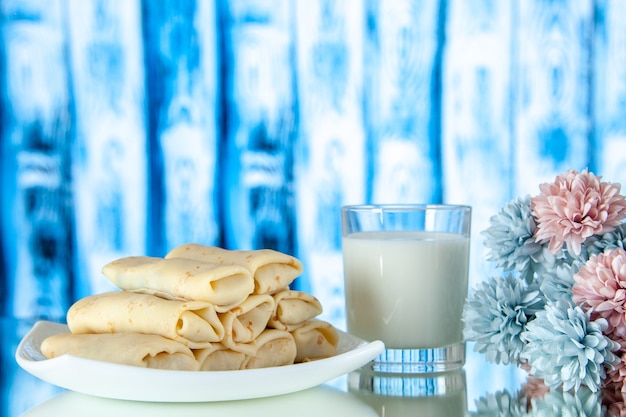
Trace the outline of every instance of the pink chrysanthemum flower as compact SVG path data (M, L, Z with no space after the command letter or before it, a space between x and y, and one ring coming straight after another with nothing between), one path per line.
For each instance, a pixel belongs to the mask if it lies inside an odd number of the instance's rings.
M617 183L599 182L602 177L589 173L587 169L579 173L572 169L563 174L557 176L554 183L545 183L540 185L541 194L531 199L532 214L538 222L534 238L540 243L549 242L548 248L551 253L555 254L562 250L564 243L571 254L579 255L581 251L581 244L589 237L595 234L600 234L612 231L626 216L626 199L620 193L621 186Z
M584 310L590 313L593 319L600 317L605 318L610 324L605 334L611 334L620 339L625 339L626 333L626 250L617 248L591 257L578 271L573 277L575 282L572 289L572 300Z
M622 353L620 362L616 365L614 369L607 370L606 379L603 381L605 390L611 389L616 392L621 392L623 397L626 392L626 353Z
M623 402L616 402L612 403L609 403L607 411L607 416L614 417L626 417L626 404Z
M612 367L606 370L606 377L603 382L602 393L602 402L604 407L607 407L607 416L616 417L626 417L626 403L624 402L626 398L626 354L622 349L620 357L620 361ZM623 349L625 344L623 340L619 341Z
M543 398L549 391L550 393L550 388L546 385L543 379L539 378L529 375L526 381L522 386L522 392L523 396L527 398L527 408L531 408L531 399Z

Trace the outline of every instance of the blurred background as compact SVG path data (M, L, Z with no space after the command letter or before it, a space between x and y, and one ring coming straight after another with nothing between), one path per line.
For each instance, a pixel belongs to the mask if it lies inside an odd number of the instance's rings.
M68 307L78 298L113 288L99 270L105 263L123 256L146 254L160 257L177 244L194 242L234 249L272 248L300 257L306 269L294 286L317 295L325 308L323 318L345 329L339 207L357 203L459 203L473 205L471 287L490 274L480 233L503 204L514 197L537 193L539 184L568 169L589 169L609 182L626 182L626 3L616 0L391 0L162 0L0 0L0 305L3 322L1 341L0 415L17 415L32 399L35 381L13 373L15 348L33 320L63 321Z

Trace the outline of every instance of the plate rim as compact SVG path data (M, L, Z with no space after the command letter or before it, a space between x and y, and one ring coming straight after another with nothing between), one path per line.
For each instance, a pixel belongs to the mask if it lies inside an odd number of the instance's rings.
M54 333L70 332L66 324L45 320L38 320L21 340L16 350L15 359L19 366L32 375L51 384L68 390L101 397L127 400L161 402L205 402L250 399L285 394L302 390L316 386L352 371L364 365L380 354L384 348L383 342L379 340L368 342L337 329L341 342L347 342L355 345L331 357L314 361L276 367L245 370L223 371L182 371L153 369L106 362L69 355L63 355L50 359L36 359L27 350L34 349L36 353L41 354L40 348L34 341L35 337L46 331ZM150 380L157 377L171 381L183 380L190 384L205 384L207 393L187 392L177 389L175 394L168 396L161 388L154 392L124 392L123 387L132 383ZM117 387L110 384L94 389L88 384L80 385L87 378L111 375L123 376L126 382ZM238 391L234 389L227 393L221 388L246 380L248 385L258 384L258 389ZM59 372L65 369L77 369L88 369L89 377L84 377L78 372L76 378L66 376L67 372ZM218 390L214 392L209 388L219 382ZM307 378L294 378L294 374L305 374ZM288 384L280 380L288 378Z

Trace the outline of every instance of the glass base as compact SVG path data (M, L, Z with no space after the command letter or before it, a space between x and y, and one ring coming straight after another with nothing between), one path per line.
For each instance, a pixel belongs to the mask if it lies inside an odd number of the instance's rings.
M438 348L416 349L386 349L377 357L365 367L376 373L405 374L419 374L445 372L461 368L465 363L466 349L465 342L460 343Z

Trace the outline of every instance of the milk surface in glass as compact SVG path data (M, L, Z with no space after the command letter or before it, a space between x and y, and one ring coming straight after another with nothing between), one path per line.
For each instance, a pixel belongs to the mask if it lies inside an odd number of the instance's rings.
M352 233L343 238L344 267L348 332L366 340L382 340L388 349L419 349L440 347L458 343L463 340L461 318L468 287L469 238L459 234L422 232L385 231Z

